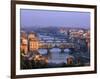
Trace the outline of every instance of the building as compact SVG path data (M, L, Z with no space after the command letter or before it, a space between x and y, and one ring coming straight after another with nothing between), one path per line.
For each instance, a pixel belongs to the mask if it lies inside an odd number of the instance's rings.
M25 32L21 32L20 45L20 49L22 53L27 54L28 52L28 45L27 34Z
M87 47L90 48L90 31L87 31L84 35L85 38L87 43Z
M37 51L39 47L39 42L37 37L35 33L34 32L30 32L30 34L28 36L28 45L29 43L28 47L29 51Z
M73 60L74 60L73 56L70 56L70 54L67 58L67 64L71 65L72 63L73 65Z
M64 28L60 28L59 32L62 34L68 35L69 32L68 29Z

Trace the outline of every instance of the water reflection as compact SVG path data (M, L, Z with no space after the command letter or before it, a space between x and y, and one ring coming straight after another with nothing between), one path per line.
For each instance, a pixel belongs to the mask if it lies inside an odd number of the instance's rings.
M57 63L55 64L63 63L67 63L66 58L68 58L66 57L70 55L69 54L70 50L69 49L65 49L64 52L61 52L61 49L57 48L53 48L49 51L51 52L47 52L47 50L45 49L39 49L39 53L48 57L49 61L49 63Z

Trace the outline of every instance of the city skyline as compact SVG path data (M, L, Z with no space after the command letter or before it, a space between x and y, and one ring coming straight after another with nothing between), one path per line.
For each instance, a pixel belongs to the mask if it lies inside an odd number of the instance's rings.
M29 69L44 68L48 68L73 67L86 66L90 66L90 13L82 12L67 12L69 11L63 12L59 11L35 10L30 9L32 10L26 9L28 10L21 9L21 25L20 40L21 64L21 69Z
M36 10L24 9L19 10L22 12L20 12L21 16L21 26L22 28L35 26L38 27L46 27L50 26L61 27L70 27L74 28L77 27L86 28L90 28L90 13L88 12L76 12L62 11L53 11L47 10L49 11L45 10Z

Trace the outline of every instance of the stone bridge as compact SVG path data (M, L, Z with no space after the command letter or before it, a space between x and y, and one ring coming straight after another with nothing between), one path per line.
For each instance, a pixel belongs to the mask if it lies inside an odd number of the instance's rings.
M47 41L40 41L39 44L39 49L47 49L48 52L50 52L50 49L54 48L58 48L61 49L61 52L64 52L64 49L73 48L75 48L75 44L73 43L69 43L66 41L62 42L62 41L57 42L59 41L45 42Z

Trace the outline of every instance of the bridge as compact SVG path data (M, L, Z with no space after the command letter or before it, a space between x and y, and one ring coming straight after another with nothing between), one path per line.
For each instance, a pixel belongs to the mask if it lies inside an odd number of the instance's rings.
M39 49L47 49L47 52L50 52L50 49L54 48L58 48L61 49L61 52L64 52L64 49L73 48L75 48L75 44L73 43L69 43L66 41L45 41L41 40L40 42L39 40Z

